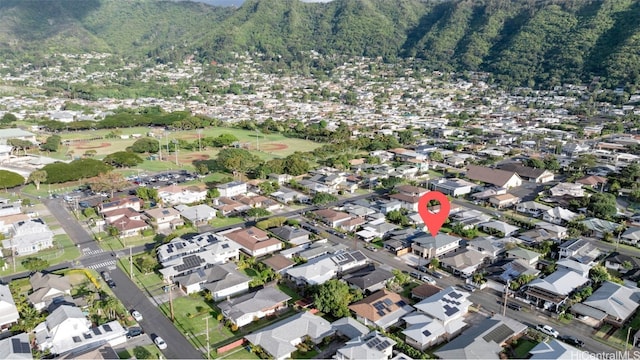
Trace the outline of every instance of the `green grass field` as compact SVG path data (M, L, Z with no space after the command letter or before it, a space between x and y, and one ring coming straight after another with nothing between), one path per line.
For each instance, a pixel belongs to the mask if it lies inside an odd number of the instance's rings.
M287 156L297 151L311 151L321 146L321 144L297 138L288 138L280 134L257 134L256 132L240 129L221 127L213 127L202 130L201 137L216 137L222 134L230 134L236 136L242 144L263 159L268 159ZM125 139L117 138L106 139L105 136L113 131L112 129L101 129L103 130L70 132L61 134L63 141L70 141L69 145L63 145L58 152L49 155L60 159L70 159L65 155L72 151L74 157L82 156L87 150L96 150L96 158L101 158L108 154L119 151L123 151L134 143L136 139L132 138ZM196 143L199 135L195 129L189 131L168 131L165 137L161 132L154 133L159 142L165 147L167 142L178 139ZM178 163L190 162L190 155L207 156L214 158L219 149L208 149L198 152L178 151ZM138 134L146 137L150 128L142 127L118 129L122 135ZM163 161L175 163L175 154L167 154L163 152Z

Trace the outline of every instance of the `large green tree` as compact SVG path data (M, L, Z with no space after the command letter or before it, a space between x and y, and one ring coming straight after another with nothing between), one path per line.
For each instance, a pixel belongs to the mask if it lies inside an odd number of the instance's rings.
M314 304L322 312L328 313L337 318L345 317L350 315L348 306L353 302L362 299L362 294L360 290L352 289L345 283L336 279L331 279L319 286L318 287L314 295Z
M24 177L17 173L6 170L0 170L0 187L5 188L12 188L21 185L25 183Z
M129 149L133 152L138 153L158 153L160 146L158 140L151 138L147 137L145 138L141 138L137 140L133 143Z
M261 161L257 156L244 149L232 148L220 150L217 159L217 163L226 170L233 173L240 173L245 174L259 165Z
M41 146L42 149L46 151L52 152L56 152L59 150L61 143L61 137L58 135L50 135L46 140Z
M142 163L143 159L135 153L127 151L120 151L107 155L103 160L105 163L118 168L129 167L133 167Z
M589 198L589 202L587 206L587 210L595 217L606 219L611 219L617 214L616 200L615 196L611 194L605 193L595 193Z

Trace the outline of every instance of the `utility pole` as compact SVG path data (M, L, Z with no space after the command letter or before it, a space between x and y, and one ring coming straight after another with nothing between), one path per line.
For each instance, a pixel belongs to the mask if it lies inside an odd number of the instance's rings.
M159 161L162 161L162 149L161 142L161 138L160 136L159 145Z
M174 140L175 150L174 148L175 152L175 158L176 166L179 166L178 159L178 140L176 140L178 139Z
M508 297L508 293L510 285L510 281L507 281L505 288L505 292L503 304L503 316L506 316L506 312Z
M173 284L172 282L169 286L168 284L169 293L170 309L171 321L174 322L174 311L172 299L172 294ZM170 280L173 281L173 279Z
M207 360L210 360L210 344L209 331L208 320L210 316L206 316L204 320L206 321L206 346L207 356Z
M132 247L130 244L129 248L130 258L130 277L132 281L133 279L133 270L132 253Z
M201 141L201 139L202 129L198 129L197 131L198 135L198 142L199 148L199 152L202 152Z

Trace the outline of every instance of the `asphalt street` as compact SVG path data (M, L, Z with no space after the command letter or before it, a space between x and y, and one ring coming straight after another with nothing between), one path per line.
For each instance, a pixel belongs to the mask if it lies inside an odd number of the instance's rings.
M152 340L157 336L162 337L168 345L167 349L161 351L167 359L202 359L204 354L195 349L189 341L185 338L185 334L181 333L174 325L169 318L162 313L149 299L149 295L140 290L129 278L125 273L118 268L110 271L111 276L117 286L111 289L128 310L134 309L138 311L142 314L143 318L139 323L145 332Z

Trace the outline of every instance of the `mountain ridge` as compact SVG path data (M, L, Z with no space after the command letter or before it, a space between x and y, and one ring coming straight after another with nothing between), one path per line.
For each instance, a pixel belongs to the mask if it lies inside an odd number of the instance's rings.
M214 7L201 3L183 1L123 0L91 0L35 1L1 0L0 5L0 50L5 58L30 58L37 61L39 56L54 52L112 52L124 57L151 58L157 61L176 61L192 54L203 61L232 61L234 52L261 52L265 60L292 66L303 60L300 53L313 50L326 55L382 57L388 61L411 57L419 59L422 67L447 71L483 71L493 73L498 81L509 86L549 87L565 83L591 83L598 79L603 88L623 86L633 92L640 83L640 28L634 25L640 15L640 2L632 0L459 0L437 1L403 0L336 0L324 3L308 3L297 0L247 0L239 7Z

